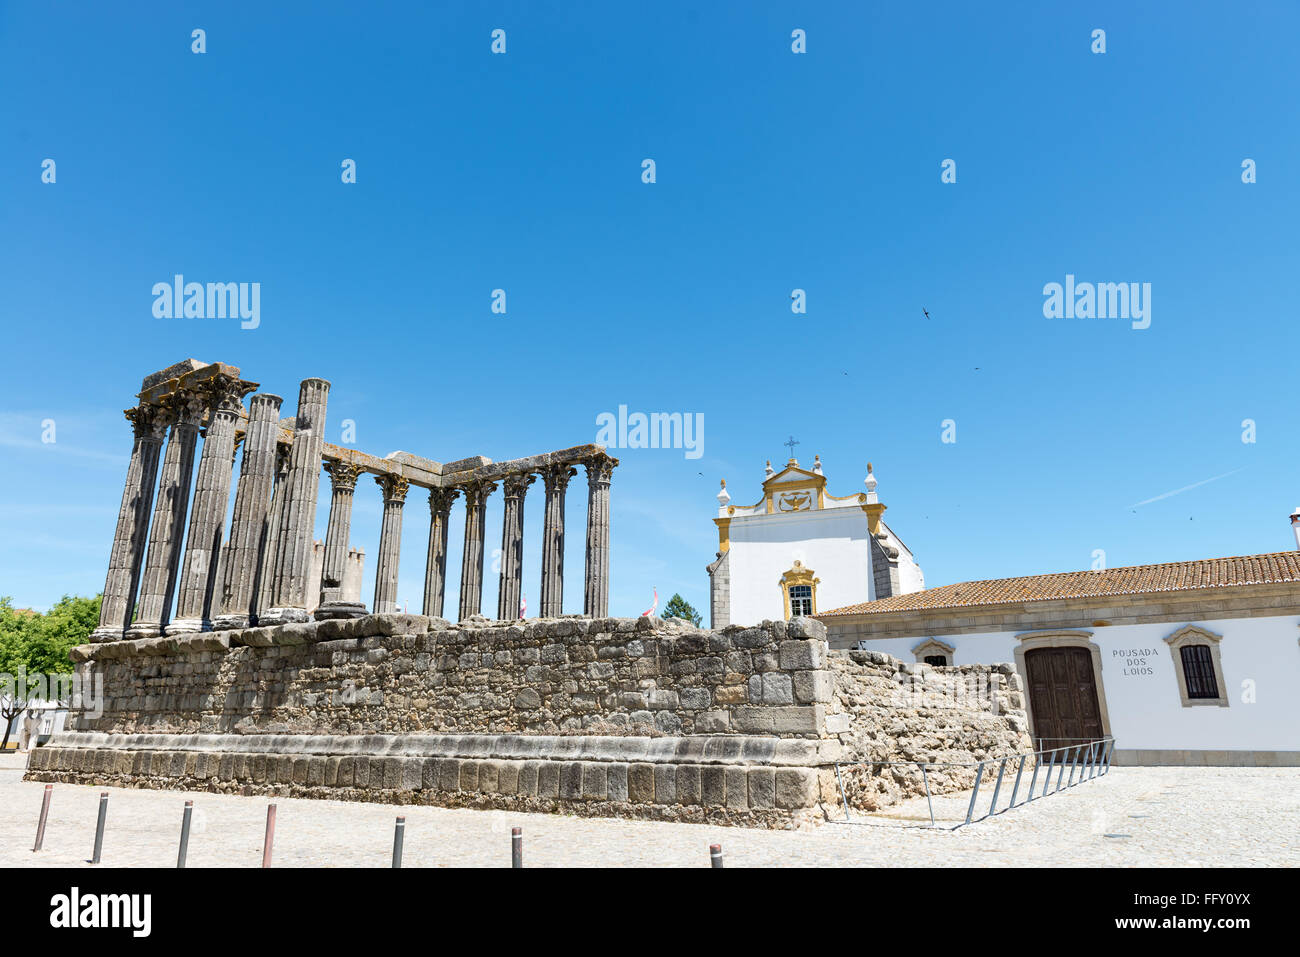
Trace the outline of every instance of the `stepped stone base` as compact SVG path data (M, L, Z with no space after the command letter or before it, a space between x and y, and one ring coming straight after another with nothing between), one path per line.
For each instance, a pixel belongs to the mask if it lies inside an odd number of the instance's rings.
M731 735L675 737L473 735L303 735L109 734L74 732L59 735L31 755L26 779L46 782L213 791L225 793L512 810L795 829L822 820L818 765L831 742Z

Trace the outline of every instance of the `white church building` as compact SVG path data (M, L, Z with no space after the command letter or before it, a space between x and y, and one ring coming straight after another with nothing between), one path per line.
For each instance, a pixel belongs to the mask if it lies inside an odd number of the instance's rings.
M777 473L768 461L761 499L753 505L734 505L723 479L716 519L719 541L716 561L709 565L711 626L717 629L732 623L749 624L801 615L818 615L820 610L923 590L924 577L910 550L882 519L885 508L876 495L877 480L868 463L864 491L839 497L830 494L818 455L810 469L802 468L794 457Z
M884 652L920 669L1009 662L1021 678L1023 701L1037 747L1051 748L1113 736L1115 764L1125 765L1300 766L1300 527L1300 508L1290 517L1298 550L1273 553L956 583L928 589L911 552L885 522L869 465L865 492L842 497L829 495L819 458L808 471L791 459L779 474L769 467L760 502L734 507L724 484L719 496L717 560L710 564L712 627L811 614L826 624L831 648Z

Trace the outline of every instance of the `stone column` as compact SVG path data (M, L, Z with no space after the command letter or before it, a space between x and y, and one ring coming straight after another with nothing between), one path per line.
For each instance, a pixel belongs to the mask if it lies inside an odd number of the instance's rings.
M221 594L219 613L213 621L214 629L246 628L254 601L260 555L276 472L276 455L281 397L264 393L255 395L249 401L249 416L243 443L243 454L236 490L230 535L223 560Z
M309 571L314 540L313 536L322 460L329 381L312 377L301 382L293 436L285 502L276 547L271 587L270 607L259 615L259 623L303 622L311 618L306 610Z
M484 519L487 497L497 488L493 482L479 481L463 486L466 503L465 533L461 579L460 602L458 616L462 621L473 615L481 614L481 605L484 559L485 529Z
M587 474L589 489L585 565L584 614L597 618L608 617L609 571L609 540L610 528L609 497L612 471L618 464L618 460L602 453L586 458L583 463Z
M554 617L562 614L563 594L564 530L565 495L569 481L576 473L576 469L567 464L548 466L541 470L546 492L542 555L541 592L538 613L542 617Z
M380 541L376 566L375 593L373 607L376 614L398 611L397 596L402 516L404 501L409 488L409 482L399 475L389 474L374 477L383 491L383 515Z
M210 403L208 420L193 498L188 531L176 602L176 620L167 627L167 634L194 632L211 627L212 604L226 512L229 504L236 421L242 409L241 398L256 385L221 375L203 389L204 398Z
M167 413L157 405L143 405L123 413L133 426L134 440L104 589L98 626L90 636L92 642L120 639L130 624L147 542L148 524L156 487L159 458L168 425Z
M503 480L504 496L504 514L498 612L498 620L517 620L520 616L523 534L523 519L524 499L527 489L535 480L535 475L531 474L507 475Z
M426 569L423 614L436 617L443 617L448 536L448 522L451 505L460 492L457 488L435 488L430 490L429 502L431 517Z
M288 478L290 466L290 444L277 442L275 475L271 503L259 539L258 569L254 589L254 600L250 608L250 619L256 622L262 610L270 607L275 558L288 490Z
M324 548L319 606L313 614L316 619L363 617L367 612L363 603L343 600L343 580L349 548L350 525L356 482L362 470L359 466L345 461L326 462L325 469L331 476L331 502Z
M194 450L206 403L203 398L192 392L176 392L165 400L175 416L164 457L155 505L145 566L141 579L138 616L128 631L131 638L158 636L169 620L172 598L178 574L193 473Z

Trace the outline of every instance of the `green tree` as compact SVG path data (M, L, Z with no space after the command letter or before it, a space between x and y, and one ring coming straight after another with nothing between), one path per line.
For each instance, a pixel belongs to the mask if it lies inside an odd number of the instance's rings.
M0 721L4 721L4 734L0 744L0 751L7 747L11 722L25 711L31 698L41 692L42 684L36 677L70 673L73 669L68 653L72 647L85 642L98 621L101 596L89 598L66 595L45 614L14 608L9 597L0 597Z
M665 607L662 618L677 618L689 621L698 628L702 621L702 615L678 593L674 593Z

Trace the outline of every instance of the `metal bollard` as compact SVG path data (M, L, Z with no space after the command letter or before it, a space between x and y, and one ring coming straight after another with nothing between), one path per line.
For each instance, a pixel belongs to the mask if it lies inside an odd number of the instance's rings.
M405 818L400 816L396 818L392 859L392 868L401 868L404 839Z
M109 796L107 792L101 792L92 860L92 864L100 864L108 800Z
M40 851L43 846L43 842L52 792L52 784L46 784L44 788L44 792L36 837L33 852Z
M724 867L722 848L720 844L714 844L709 847L710 854L711 866L715 869L720 869Z
M186 859L193 807L193 801L185 801L184 806L182 828L177 863L177 868L184 868L186 864Z
M523 868L523 846L522 829L519 827L513 827L511 832L512 838L512 868Z
M269 868L271 864L275 825L276 815L276 804L268 805L262 864L262 868Z

